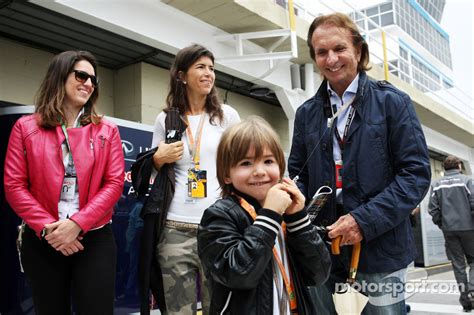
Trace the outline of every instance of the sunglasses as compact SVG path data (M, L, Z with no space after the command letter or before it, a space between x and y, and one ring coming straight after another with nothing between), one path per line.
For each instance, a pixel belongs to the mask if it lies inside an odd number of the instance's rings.
M75 74L75 78L78 82L83 83L85 83L90 77L91 82L94 87L97 87L99 83L99 81L97 77L93 75L90 75L86 72L79 70L73 70L71 71Z

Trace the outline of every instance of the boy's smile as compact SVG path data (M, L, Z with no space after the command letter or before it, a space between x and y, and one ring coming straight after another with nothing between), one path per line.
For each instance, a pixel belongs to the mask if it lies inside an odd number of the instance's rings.
M264 149L262 157L258 160L255 159L255 152L254 148L250 148L245 158L241 160L230 170L229 177L225 179L225 184L232 184L235 189L254 198L262 205L265 199L267 193L270 188L279 182L280 176L279 166L272 152L267 148Z

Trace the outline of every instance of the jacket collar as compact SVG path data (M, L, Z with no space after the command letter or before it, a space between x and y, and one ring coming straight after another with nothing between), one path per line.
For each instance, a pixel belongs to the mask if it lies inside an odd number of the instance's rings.
M252 197L237 190L236 189L234 193L244 199L251 205L252 205L257 213L259 212L259 211L262 207L257 200Z
M359 74L356 75L356 76L346 89L343 94L340 98L335 91L332 88L329 83L330 82L326 82L327 86L328 94L332 104L334 104L337 99L342 99L343 101L346 99L350 99L353 95L357 94L357 92L359 81Z
M359 83L357 91L356 96L352 104L355 109L355 114L346 139L350 139L356 130L361 126L362 120L362 114L364 109L363 106L363 102L367 84L368 84L367 76L365 72L361 71L359 74Z
M360 71L359 74L359 79L357 91L356 98L353 104L355 106L359 105L358 104L360 99L364 97L366 89L366 87L368 83L368 77L365 71ZM320 102L322 101L326 103L329 97L328 90L328 81L324 80L318 89L315 96L316 100Z
M449 169L451 170L447 170L444 172L444 176L451 176L461 174L461 171L458 169Z
M368 81L368 77L365 71L359 71L359 79L357 91L356 96L352 104L355 108L355 115L348 133L348 139L350 139L351 135L359 128L362 122L363 104L369 82ZM327 80L324 80L320 86L315 96L315 101L317 105L322 106L326 116L329 117L330 109L329 95L327 90L328 84Z

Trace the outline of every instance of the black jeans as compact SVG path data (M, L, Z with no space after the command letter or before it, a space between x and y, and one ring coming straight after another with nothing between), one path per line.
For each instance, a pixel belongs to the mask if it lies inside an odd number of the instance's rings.
M30 228L26 227L21 252L21 258L25 273L33 293L33 299L36 315L64 315L71 314L71 299L76 314L100 315L113 314L115 290L116 246L111 226L108 224L97 230L89 231L81 242L85 249L70 256L64 256L49 245L46 240L40 240Z

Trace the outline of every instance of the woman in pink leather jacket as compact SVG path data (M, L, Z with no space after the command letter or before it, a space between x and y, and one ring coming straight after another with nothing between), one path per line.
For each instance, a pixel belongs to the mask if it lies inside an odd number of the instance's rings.
M82 51L66 51L54 57L37 94L35 114L20 118L15 125L10 136L5 165L4 182L7 201L26 224L21 250L21 261L27 278L32 290L36 314L71 314L71 296L76 314L113 314L116 258L116 247L110 224L114 205L119 198L123 188L124 164L121 142L117 126L96 114L95 106L99 93L96 59L89 53Z

